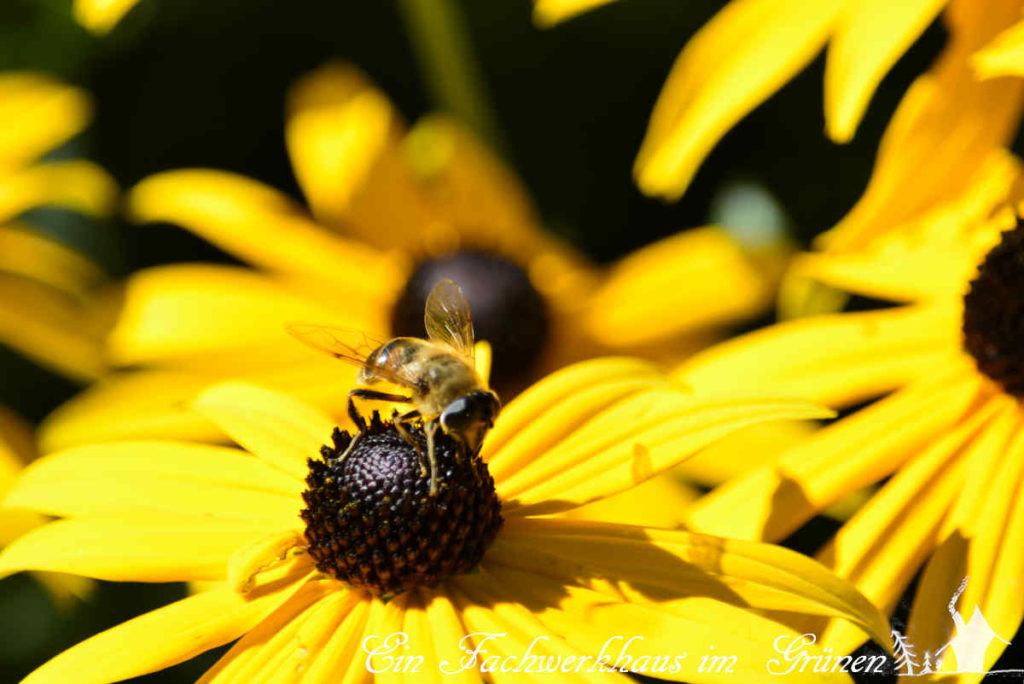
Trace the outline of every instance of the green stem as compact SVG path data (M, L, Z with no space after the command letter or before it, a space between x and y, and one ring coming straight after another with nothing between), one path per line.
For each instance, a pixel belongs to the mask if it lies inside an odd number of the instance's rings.
M465 19L456 0L399 0L398 4L427 85L436 106L458 117L495 150L499 150L501 145L496 118L489 102L483 80L473 53Z

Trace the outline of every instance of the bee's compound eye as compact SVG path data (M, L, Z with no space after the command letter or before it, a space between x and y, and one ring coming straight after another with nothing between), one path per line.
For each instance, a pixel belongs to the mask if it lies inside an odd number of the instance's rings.
M549 317L545 301L533 286L526 272L520 265L501 256L480 251L464 251L449 256L427 260L420 263L407 282L392 313L392 332L397 335L424 337L423 314L427 298L438 279L449 278L458 283L469 302L476 338L488 341L494 350L490 384L500 389L521 386L530 378L525 377L543 350L548 335Z

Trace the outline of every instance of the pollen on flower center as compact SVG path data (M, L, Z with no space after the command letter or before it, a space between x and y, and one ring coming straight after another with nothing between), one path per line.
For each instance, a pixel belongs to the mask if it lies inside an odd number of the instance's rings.
M397 335L424 337L423 313L427 298L438 279L449 278L460 284L469 302L477 340L486 340L492 345L494 364L491 371L491 385L500 389L521 381L524 374L539 357L548 335L549 319L544 299L533 286L526 271L513 261L492 253L466 250L444 257L428 259L420 263L407 282L392 312L392 331Z
M487 465L477 456L463 456L452 439L438 431L435 447L438 467L438 494L429 496L429 475L423 476L417 450L407 442L390 423L383 423L375 412L365 436L343 462L338 460L352 439L348 433L335 429L332 446L322 446L322 459L309 459L308 489L302 494L307 507L302 512L310 552L319 570L353 585L367 588L379 595L391 596L417 585L433 586L452 574L467 572L477 565L502 525L500 506ZM409 431L427 453L422 428Z
M1016 227L1003 233L1000 243L986 255L964 299L963 333L965 349L973 356L980 371L1001 385L1008 393L1024 399L1024 221L1018 218Z

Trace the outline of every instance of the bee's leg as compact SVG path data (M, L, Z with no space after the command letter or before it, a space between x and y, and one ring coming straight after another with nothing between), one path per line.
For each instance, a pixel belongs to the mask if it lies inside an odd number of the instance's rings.
M342 463L353 450L365 433L367 429L366 422L356 409L353 398L359 390L351 390L349 393L348 406L347 411L350 418L357 427L357 431L350 441L348 446L338 459L338 463Z
M415 409L404 414L396 416L393 422L396 429L406 442L414 448L418 457L420 468L420 476L423 477L427 475L427 470L422 449L418 441L414 439L408 431L406 424L422 415Z
M478 486L483 483L478 469L473 465L471 456L469 452L469 448L465 442L459 442L462 457L469 461L469 465L473 472L475 481Z
M429 490L430 496L436 496L437 492L437 465L435 453L435 445L434 438L437 425L436 420L432 420L426 423L425 429L427 445L428 457L430 465L430 488Z
M363 388L349 390L348 414L358 429L348 446L338 459L339 464L351 453L367 431L367 426L365 420L356 409L354 399L358 397L363 399L407 403L411 401L411 397L395 394L391 394Z

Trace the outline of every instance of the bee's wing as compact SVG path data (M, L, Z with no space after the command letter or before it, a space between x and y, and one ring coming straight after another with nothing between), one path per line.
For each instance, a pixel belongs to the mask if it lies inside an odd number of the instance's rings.
M360 367L370 369L374 375L385 381L406 387L416 387L417 379L400 368L387 367L369 362L367 359L373 351L386 343L369 335L365 332L336 327L304 323L289 323L285 325L287 333L309 346L329 354L334 357Z
M448 345L469 359L473 359L474 333L468 302L457 284L448 279L443 279L434 286L426 302L424 317L425 327L430 340Z

